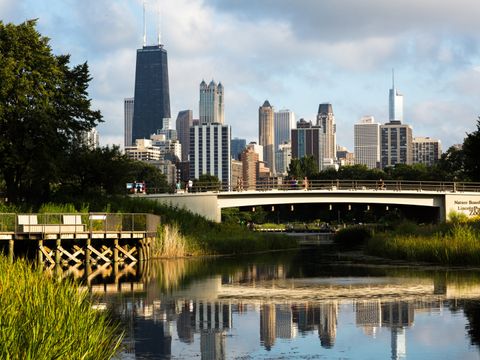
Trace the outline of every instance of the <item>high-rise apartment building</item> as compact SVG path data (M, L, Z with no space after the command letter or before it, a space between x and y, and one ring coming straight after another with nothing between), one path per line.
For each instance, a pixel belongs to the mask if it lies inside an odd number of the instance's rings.
M354 125L354 145L355 163L365 165L371 169L380 167L380 124L375 122L374 116L365 116L360 121L360 122Z
M164 129L164 119L171 118L170 109L169 83L168 76L167 53L162 44L160 45L146 46L137 50L135 81L134 106L132 130L132 142L137 139L148 139L160 129Z
M393 121L380 126L381 140L381 168L383 169L389 166L393 166L397 164L404 164L411 165L413 161L413 144L412 127L406 124L402 124L398 121Z
M403 122L403 95L399 93L395 87L394 73L392 69L392 87L389 91L389 121L391 122L396 121Z
M441 142L437 139L433 139L429 137L413 137L413 163L423 164L428 166L432 166L437 163L440 158L442 153Z
M190 127L193 126L193 110L183 110L178 113L176 121L176 127L178 140L180 141L182 148L182 152L181 161L183 162L188 161L190 134Z
M274 109L266 99L263 105L259 107L259 144L263 146L264 153L263 154L263 159L272 174L276 173L275 172L275 147L274 135L275 137L274 128Z
M245 149L246 145L246 140L244 139L235 138L231 140L231 152L232 158L236 160L240 160L240 156L242 151Z
M190 128L190 152L189 156L190 162L190 177L197 178L203 174L208 174L217 176L224 186L230 186L231 176L231 155L230 151L231 133L231 129L229 125L215 124L203 124L194 126Z
M319 105L317 117L317 126L321 127L322 137L321 141L323 150L323 157L326 159L331 159L333 162L336 158L336 129L335 118L333 112L333 108L331 104L327 103L323 103Z
M296 128L296 124L295 115L291 110L285 109L274 113L274 150L276 154L275 162L277 159L277 154L280 145L291 142L291 130ZM276 162L275 164L276 172L281 173L283 172L279 170L282 165Z
M306 156L313 156L317 162L319 170L323 169L323 165L324 161L322 141L323 134L323 130L321 126L313 126L311 121L308 122L301 118L297 123L296 129L292 129L291 149L293 158L299 159Z
M134 98L125 98L124 101L124 147L131 146L132 146L133 142L132 141L132 126L133 122L134 102Z
M200 85L200 97L199 106L200 124L210 124L217 123L224 124L224 89L222 84L220 83L217 85L213 80L207 85L205 81L202 81Z

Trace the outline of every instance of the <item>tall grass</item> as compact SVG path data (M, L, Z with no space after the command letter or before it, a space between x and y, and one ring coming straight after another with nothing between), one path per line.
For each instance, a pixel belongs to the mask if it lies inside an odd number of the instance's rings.
M93 310L89 301L88 293L79 291L78 287L70 281L57 282L50 278L39 270L34 270L25 260L18 260L11 265L4 256L0 255L0 359L109 359L118 351L122 335L106 314Z
M454 224L450 229L428 234L420 232L414 233L385 233L375 235L368 243L366 249L368 253L394 259L402 259L412 261L423 261L443 264L448 265L480 265L480 235L478 230L473 226L466 224Z
M180 233L177 224L166 224L164 225L160 225L157 232L157 235L152 247L152 255L155 257L182 257L187 255L187 241L184 236Z

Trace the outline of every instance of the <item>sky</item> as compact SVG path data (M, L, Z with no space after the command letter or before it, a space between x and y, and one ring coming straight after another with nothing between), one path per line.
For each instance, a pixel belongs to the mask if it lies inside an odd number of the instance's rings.
M362 116L373 115L378 123L388 122L388 91L392 83L391 72L395 68L395 86L404 96L404 122L411 125L415 136L428 136L441 139L444 151L451 145L462 142L466 134L475 130L480 108L480 0L405 0L401 1L363 0L148 0L147 5L147 43L156 44L158 26L168 57L172 119L173 127L178 111L191 108L198 119L199 85L203 79L221 81L225 89L225 122L232 126L232 136L252 141L258 141L258 109L267 98L276 110L289 109L295 112L297 119L315 120L319 103L332 103L337 125L337 143L353 150L353 126ZM71 54L72 64L88 62L92 78L89 91L93 106L102 112L105 121L98 128L102 145L123 144L123 99L134 94L136 48L141 48L143 39L142 0L0 0L0 19L5 23L20 23L27 19L38 18L38 31L50 39L54 54Z

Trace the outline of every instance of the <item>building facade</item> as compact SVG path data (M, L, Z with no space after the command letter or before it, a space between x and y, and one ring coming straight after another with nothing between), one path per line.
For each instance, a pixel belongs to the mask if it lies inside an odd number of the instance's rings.
M217 85L213 80L207 85L205 81L202 81L200 85L200 97L199 106L200 124L210 124L217 123L224 124L224 89L222 84L220 83Z
M355 163L365 165L371 169L380 167L380 124L375 122L374 116L366 116L361 119L360 122L354 125L354 149Z
M176 121L176 125L177 135L179 141L182 146L182 154L181 159L183 162L188 161L189 148L190 136L190 127L193 126L193 110L183 110L178 113Z
M296 128L296 123L295 116L294 112L287 109L274 112L274 150L276 154L275 162L277 160L277 154L280 145L291 142L291 130ZM275 165L276 171L278 174L282 173L281 169L281 164L276 162Z
M259 154L250 143L244 150L241 154L242 169L243 177L243 188L246 190L255 190L257 181L257 171L259 160Z
M231 129L229 125L215 124L202 124L190 128L190 177L198 179L200 175L205 174L213 175L217 176L224 186L230 186L231 180L231 155L230 151L231 133Z
M242 152L246 147L246 140L244 139L235 138L231 140L231 152L232 158L236 160L240 160L240 157Z
M297 159L307 156L313 156L317 162L319 170L323 169L324 160L322 141L321 143L323 133L321 126L313 126L311 121L308 122L301 118L297 123L296 129L292 129L291 149L292 153L292 158Z
M160 129L164 128L164 119L171 118L170 109L169 82L168 76L167 53L162 44L153 46L145 46L137 51L135 81L134 106L132 130L132 143L137 139L148 139Z
M278 149L275 154L276 156L276 173L279 175L287 175L288 169L289 166L292 158L292 149L291 144L290 142L286 142L284 143L279 145Z
M327 103L323 103L319 105L317 117L317 124L321 129L322 138L321 141L323 150L322 150L324 158L329 159L336 160L336 127L335 118L333 112L333 108L331 104Z
M134 111L134 98L125 98L124 101L124 147L131 146L133 145L132 136L133 115Z
M432 166L436 164L441 157L442 151L441 144L440 140L427 137L413 137L413 163L423 164L428 166Z
M274 109L266 99L263 105L259 107L259 144L263 146L263 160L266 164L266 165L270 170L273 175L275 172L275 151L274 114Z
M413 144L412 127L406 124L402 124L398 121L393 121L380 126L381 140L381 168L383 169L390 166L394 166L397 164L404 164L411 165L413 162Z
M159 147L153 145L153 141L150 139L137 139L134 146L125 147L125 154L130 158L135 160L144 161L156 161L161 160L161 152Z

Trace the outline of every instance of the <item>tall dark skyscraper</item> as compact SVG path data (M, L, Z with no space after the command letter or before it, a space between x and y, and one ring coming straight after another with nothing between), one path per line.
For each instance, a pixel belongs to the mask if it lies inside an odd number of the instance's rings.
M132 144L137 139L150 138L150 135L163 128L163 118L171 118L170 109L169 82L168 77L167 52L162 45L155 45L151 46L145 46L137 51L134 100L135 98L132 131Z

